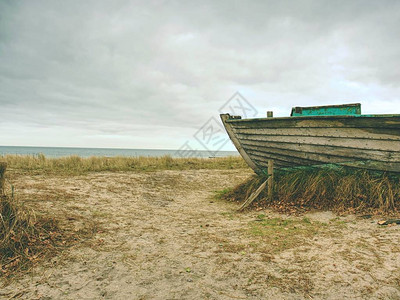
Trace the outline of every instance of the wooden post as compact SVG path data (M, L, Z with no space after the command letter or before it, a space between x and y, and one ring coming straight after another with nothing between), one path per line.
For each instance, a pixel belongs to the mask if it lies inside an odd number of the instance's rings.
M257 197L261 192L263 190L264 190L267 184L271 179L270 176L266 181L262 183L256 191L252 193L248 199L246 199L244 203L239 207L238 211L241 211L252 203Z
M0 196L3 196L5 193L5 173L7 165L5 162L0 162Z
M258 189L251 194L238 209L238 211L241 211L252 203L257 197L261 192L263 190L264 190L268 183L268 200L272 200L273 190L273 160L268 160L268 176L267 180L262 183L258 188Z
M273 190L273 179L274 181L273 174L273 160L268 160L268 174L269 178L268 185L268 200L272 200Z

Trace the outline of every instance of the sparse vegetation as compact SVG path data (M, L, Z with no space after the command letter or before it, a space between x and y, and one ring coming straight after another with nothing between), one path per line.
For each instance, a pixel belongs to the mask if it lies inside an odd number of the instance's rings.
M72 156L56 158L50 158L46 157L42 154L37 155L28 155L24 156L18 155L7 155L0 157L0 160L6 162L10 169L16 169L20 171L32 172L39 171L50 173L80 174L88 172L109 171L145 171L168 170L208 169L227 169L248 168L242 158L238 156L232 157L210 158L173 158L167 155L160 157L92 157L84 158L77 156Z
M42 257L51 253L58 244L62 246L63 236L55 219L40 217L36 217L33 211L28 209L10 197L3 195L0 199L0 214L1 218L0 227L0 267L1 275L8 276L18 269L26 269Z
M298 219L268 218L263 214L260 214L257 219L249 224L249 232L251 235L260 237L262 242L262 248L268 247L269 252L275 253L304 244L304 241L309 240L315 235L323 230L328 225L323 223L311 220L307 218Z
M217 242L221 243L222 247L219 251L238 253L242 251L257 252L266 255L273 255L281 252L285 250L304 245L313 239L314 236L321 235L332 234L338 229L343 229L343 225L334 220L328 223L312 220L306 217L292 217L288 218L268 216L261 212L254 220L248 222L247 226L243 228L243 232L254 241L248 244L233 244L225 240L218 240ZM223 214L229 220L235 219L233 215Z
M232 188L225 188L225 189L217 191L215 191L214 198L214 199L219 200L223 198L224 196L225 195L231 192L232 190Z
M392 212L400 210L400 180L399 175L347 168L343 168L327 169L308 169L277 171L274 180L274 184L273 199L267 200L267 191L262 191L253 205L264 207L272 207L282 210L299 210L314 208L319 209L365 211L372 210L379 210L385 212ZM265 176L257 176L255 175L245 182L240 184L230 191L225 191L220 193L223 199L238 201L243 201L265 180Z
M37 262L46 257L48 258L53 256L61 250L81 240L82 237L92 233L86 229L78 231L72 232L59 225L60 221L59 218L41 214L36 214L34 210L20 202L14 196L10 196L5 193L4 183L6 164L0 162L0 192L0 277L11 278L18 270L27 270Z

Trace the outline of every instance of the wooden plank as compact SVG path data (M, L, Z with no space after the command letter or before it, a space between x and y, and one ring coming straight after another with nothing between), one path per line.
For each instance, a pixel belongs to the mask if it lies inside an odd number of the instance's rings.
M276 136L303 136L341 138L364 139L384 140L395 141L400 141L400 130L395 130L391 129L384 132L381 130L377 132L371 132L370 130L366 130L362 128L323 128L319 127L309 128L249 128L235 127L234 125L234 132L237 133L251 135Z
M289 165L293 164L298 165L308 165L324 163L331 163L327 161L315 160L304 158L291 156L287 155L283 155L279 153L275 153L263 151L258 151L250 149L246 149L246 151L249 155L250 157L254 158L258 158L258 160L262 160L267 163L269 159L285 162ZM343 160L343 162L345 161L347 160Z
M400 172L400 163L383 162L365 161L347 161L349 162L331 163L333 164L345 166L350 167L366 169L380 171ZM288 168L314 166L319 166L329 164L329 163L320 162L318 163L305 163L300 164L292 162L293 163L286 163L279 162L279 168ZM251 154L253 160L261 170L264 173L266 173L268 166L267 160L272 157L261 157L255 154ZM277 159L275 159L276 165L278 165Z
M268 183L268 200L272 200L273 190L273 181L274 179L273 174L274 162L273 160L269 160L268 163L268 174L269 178Z
M256 156L252 156L252 159L255 164L262 170L267 170L268 166L268 163L265 162L265 158L259 158ZM293 167L293 163L288 162L279 160L278 159L274 159L274 166L277 168L288 168ZM264 174L266 173L264 172L263 172Z
M267 184L271 179L271 177L269 177L266 181L262 183L256 191L252 193L248 199L246 199L244 203L239 207L238 211L241 211L252 203L261 192L263 190L264 190Z
M353 159L375 160L382 161L400 161L400 153L393 151L385 151L365 149L360 149L346 148L334 146L318 145L310 145L281 143L277 142L259 141L255 141L243 140L242 144L245 149L249 146L256 146L259 150L272 148L273 149L285 151L289 151L319 154L324 153L324 154L337 156L346 157Z
M322 154L307 153L297 152L293 154L289 153L282 154L283 151L275 152L271 152L274 150L258 150L251 148L247 148L246 151L251 155L255 154L261 157L265 155L268 159L267 160L271 157L277 157L281 159L285 159L286 161L291 162L295 164L303 165L323 163L336 163L350 161L354 160L354 159L343 157L339 157L329 156Z
M352 161L354 162L348 161L350 162L333 163L339 165L350 167L373 170L378 171L386 171L400 173L400 163L381 162L365 161ZM313 163L305 164L287 163L277 162L277 160L274 160L277 167L282 168L287 168L306 167L327 165L329 163ZM270 157L261 157L254 155L252 155L253 162L255 162L262 172L266 173L268 166L266 162Z
M335 146L344 148L363 149L369 149L387 151L395 151L400 152L400 142L396 141L391 141L383 140L379 141L366 139L358 140L357 139L339 138L314 137L296 136L270 136L248 135L238 133L235 137L239 140L258 141L278 142L291 144L314 145Z

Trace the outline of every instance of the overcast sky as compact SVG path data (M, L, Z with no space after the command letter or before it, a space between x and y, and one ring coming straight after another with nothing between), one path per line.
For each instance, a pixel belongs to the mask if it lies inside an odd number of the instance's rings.
M0 0L0 145L62 146L128 148L178 148L188 140L192 148L202 148L192 136L212 117L218 118L218 110L238 90L263 117L267 110L273 110L276 116L288 116L292 106L302 106L362 102L363 113L400 113L400 1L331 1L117 1L82 1Z

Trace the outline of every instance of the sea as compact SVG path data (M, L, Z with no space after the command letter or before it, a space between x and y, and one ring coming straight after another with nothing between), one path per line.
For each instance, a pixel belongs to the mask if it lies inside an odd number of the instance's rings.
M22 146L0 146L0 155L5 155L9 154L16 155L31 155L33 156L41 154L45 155L47 157L61 157L75 155L82 157L98 156L109 157L119 156L136 157L142 156L147 157L158 157L168 155L175 158L182 157L193 157L210 158L214 157L237 156L240 154L236 151L223 151L189 150L153 149L128 149L106 148L88 148L66 147L44 147Z

